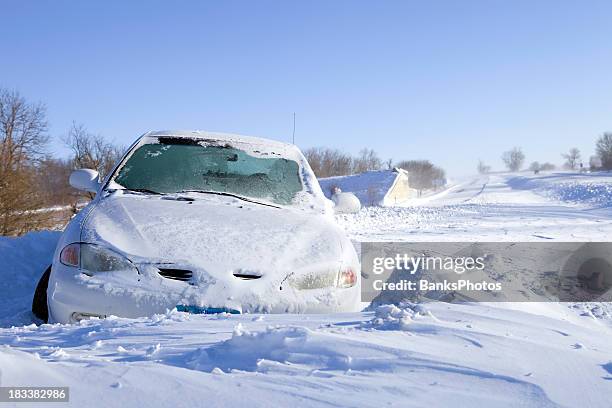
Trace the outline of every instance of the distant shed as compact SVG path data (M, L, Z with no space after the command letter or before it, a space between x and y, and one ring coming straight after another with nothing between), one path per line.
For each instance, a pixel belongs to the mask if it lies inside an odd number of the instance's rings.
M331 198L333 188L338 187L344 192L353 192L358 198L363 206L392 206L397 205L417 196L417 190L410 187L409 173L403 169L396 168L389 170L370 171L354 175L323 178L318 180L326 197Z

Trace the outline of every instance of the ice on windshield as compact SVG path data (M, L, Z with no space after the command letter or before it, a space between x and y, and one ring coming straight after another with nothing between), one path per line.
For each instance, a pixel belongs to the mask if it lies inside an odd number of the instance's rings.
M115 182L128 189L143 189L163 193L173 193L185 190L201 190L237 194L243 196L267 200L279 204L286 205L290 204L298 192L302 191L302 185L299 175L299 166L295 161L278 157L256 157L248 154L244 151L228 145L223 146L192 143L162 143L141 145L128 159L115 178Z

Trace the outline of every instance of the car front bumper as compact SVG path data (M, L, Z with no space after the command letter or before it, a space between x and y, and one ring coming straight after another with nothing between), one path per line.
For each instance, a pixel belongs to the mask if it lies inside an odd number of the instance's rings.
M260 300L251 296L246 282L237 296L228 289L226 296L216 296L214 301L193 303L184 296L191 288L187 283L168 280L147 275L133 275L120 272L91 277L81 273L77 269L65 266L57 262L53 266L47 292L50 322L73 323L86 318L113 316L132 318L142 317L165 313L180 304L185 311L196 310L231 310L243 313L316 313L349 312L358 310L360 306L360 280L351 288L328 288L286 292L278 292Z

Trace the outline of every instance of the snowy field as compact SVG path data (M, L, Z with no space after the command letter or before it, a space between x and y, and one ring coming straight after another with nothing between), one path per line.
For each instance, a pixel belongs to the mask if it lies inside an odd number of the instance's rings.
M570 241L609 241L612 236L612 173L579 174L575 173L556 173L536 175L525 173L481 176L452 186L444 191L420 200L411 200L402 207L391 208L369 207L354 215L345 215L338 218L340 222L357 241L488 241L541 241L545 240Z
M191 315L173 311L147 318L91 320L77 325L35 325L28 311L36 281L48 263L59 233L42 231L19 238L0 238L0 385L70 386L71 406L174 406L371 406L612 407L612 308L610 304L508 303L486 304L456 304L430 303L418 305L384 306L358 313L326 315ZM409 241L609 241L612 236L612 174L553 173L534 176L529 174L484 176L454 184L450 189L399 208L366 208L357 214L337 217L355 242L396 240Z

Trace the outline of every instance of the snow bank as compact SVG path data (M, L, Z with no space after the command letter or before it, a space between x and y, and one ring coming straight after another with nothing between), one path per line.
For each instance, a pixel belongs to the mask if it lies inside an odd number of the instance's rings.
M599 206L606 207L612 206L612 183L588 182L563 182L565 183L560 183L551 188L551 194L557 198L564 201L581 202L581 203L588 202Z
M574 310L579 312L580 316L590 317L594 319L599 319L603 320L612 321L612 303L608 302L583 302L579 303L573 303L568 305L568 307Z
M8 237L0 236L0 327L21 324L27 324L32 322L32 316L30 312L32 299L34 291L40 277L51 262L52 256L61 233L54 231L30 232L22 237Z
M420 199L410 207L366 207L356 214L341 214L336 216L337 220L354 239L361 241L398 241L445 242L468 241L505 242L555 240L566 242L607 241L612 233L612 223L610 219L612 179L612 173L555 173L547 175L490 174L462 182L427 200Z
M362 205L366 206L382 204L386 195L394 184L398 176L398 172L391 170L381 170L377 171L370 171L354 175L323 178L319 179L319 183L323 192L327 198L331 198L332 193L331 191L333 187L339 187L342 191L354 193L359 199Z
M554 200L570 202L576 204L586 205L600 207L612 207L612 173L554 173L548 175L524 177L516 177L509 180L508 183L513 189L533 190Z
M67 378L58 374L56 370L42 359L38 353L29 353L17 350L9 346L0 346L0 386L7 386L41 385L50 386L65 386Z
M476 406L499 407L524 406L608 406L610 353L609 328L605 322L577 315L567 320L485 305L451 305L432 303L426 306L436 318L419 310L418 305L382 306L373 312L323 315L234 315L216 316L190 315L174 311L149 318L92 320L72 325L51 324L0 329L0 344L11 344L0 348L0 385L47 384L70 386L72 406L199 406L204 399L209 406L262 406L280 405L328 407L333 400L338 406L370 407L380 405L419 406ZM395 321L408 320L409 332L397 328ZM376 318L383 319L380 329L365 326ZM572 310L556 305L570 315Z
M221 370L228 373L233 370L252 371L269 371L270 367L279 364L301 365L321 370L345 370L350 368L352 364L352 357L345 352L340 351L338 346L333 341L329 341L329 335L317 333L304 327L295 326L285 327L270 327L260 332L248 332L239 324L234 330L232 337L228 340L208 348L196 350L188 364L191 368L203 371Z

